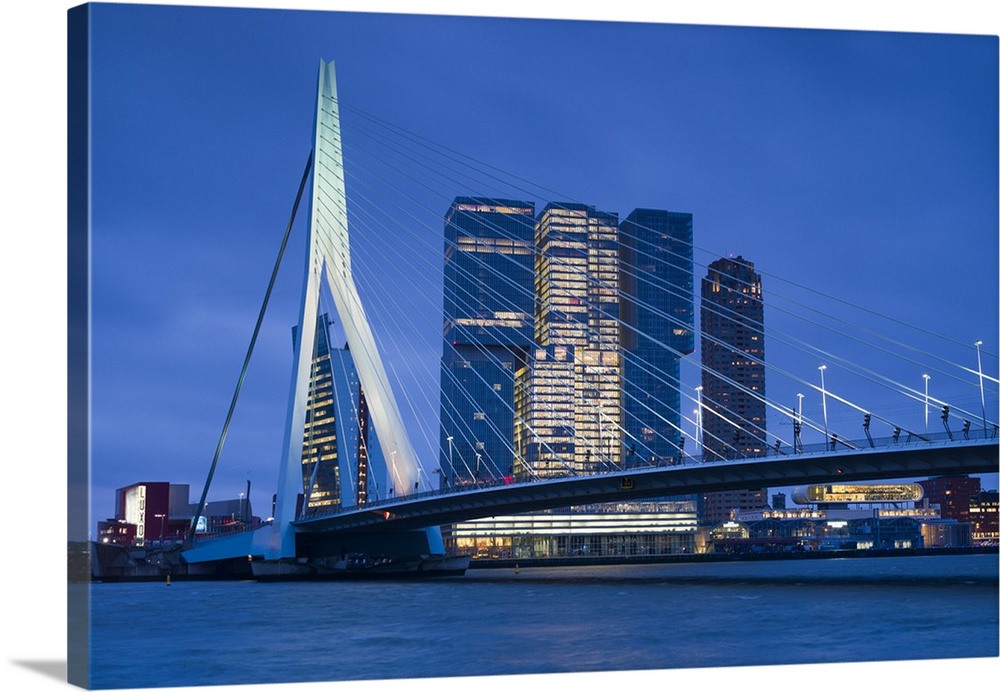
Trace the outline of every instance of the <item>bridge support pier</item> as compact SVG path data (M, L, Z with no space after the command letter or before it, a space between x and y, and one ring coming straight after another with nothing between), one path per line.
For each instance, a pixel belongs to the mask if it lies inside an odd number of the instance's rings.
M313 560L333 558L343 558L349 554L364 554L370 556L382 556L390 559L403 560L419 556L443 555L445 551L439 526L430 528L402 531L323 532L319 533L301 532L296 534L296 556Z
M190 573L246 578L251 575L259 580L319 579L370 576L431 576L464 574L470 559L446 557L440 528L435 526L423 529L383 531L371 530L353 532L295 531L295 557L268 558L263 547L267 545L267 540L254 541L254 532L212 541L201 547L185 551L182 556Z
M373 576L399 577L404 576L442 576L463 574L469 565L469 557L457 558L445 556L442 536L438 526L425 529L385 532L369 531L353 533L329 532L317 533L301 532L296 535L296 558L273 560L255 560L251 565L254 577L259 580L315 579Z

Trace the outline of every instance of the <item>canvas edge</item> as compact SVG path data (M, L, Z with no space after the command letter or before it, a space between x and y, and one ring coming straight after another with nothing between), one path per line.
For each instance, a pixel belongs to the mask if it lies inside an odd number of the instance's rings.
M89 545L90 451L90 156L90 6L85 4L67 10L67 349L67 670L67 683L89 689L90 679L90 549Z

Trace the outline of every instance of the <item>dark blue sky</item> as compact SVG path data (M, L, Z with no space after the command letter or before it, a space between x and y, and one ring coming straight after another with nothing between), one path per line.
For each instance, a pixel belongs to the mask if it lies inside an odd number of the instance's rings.
M818 301L804 286L953 339L944 343L837 304L817 308L975 370L974 340L984 339L985 371L996 378L997 292L997 49L996 37L567 21L463 18L270 10L96 5L93 16L93 519L110 515L114 488L145 479L189 483L196 499L208 469L310 143L316 72L320 58L337 63L348 174L363 177L381 165L352 135L349 108L357 108L555 193L532 201L579 200L624 215L639 205L694 213L697 265L725 254L744 255L763 273L768 327L922 391L926 366L888 357L787 318L784 311L802 314ZM427 393L416 414L430 433L410 432L430 471L436 466L436 385L440 321L441 219L451 196L481 191L455 187L412 207L422 239L391 232L358 233L356 271L371 288L369 311L388 333L385 360L402 374L400 388ZM234 497L251 478L258 512L265 512L276 481L301 263L293 242L209 497ZM923 406L859 381L832 365L825 375L830 391L922 430ZM776 337L768 341L768 396L791 407L806 384L777 377L778 367L818 386L818 361ZM966 372L961 383L933 370L932 395L979 411L977 377ZM830 403L830 421L860 438L860 415ZM819 418L820 395L806 390L805 414ZM771 431L790 440L790 429L769 412ZM403 183L381 200L394 205L410 192ZM989 418L996 420L996 386L991 386ZM424 297L408 307L400 300L416 292ZM695 386L694 366L686 368L686 381Z
M622 0L610 7L580 9L577 16L719 25L806 26L987 35L990 39L832 32L696 29L617 27L624 38L611 47L577 23L562 37L506 44L486 31L469 40L430 22L345 31L312 15L257 13L236 32L236 13L223 14L222 27L202 13L132 23L105 38L94 59L104 84L95 93L95 257L95 350L94 518L110 514L112 489L135 480L165 478L201 487L307 150L316 66L320 58L337 60L342 96L367 110L570 196L622 214L641 204L693 212L697 246L716 253L742 253L771 275L813 286L835 285L841 294L967 343L981 337L992 354L997 353L997 20L988 2L956 0L946 3L722 1L663 8ZM65 11L75 4L53 1L11 4L3 25L5 212L11 221L3 274L6 339L5 525L17 528L19 569L4 570L4 611L18 626L3 679L34 689L65 685L52 670L64 656L63 472L65 384L64 172L65 150ZM668 671L671 684L737 683L741 689L770 689L793 675L820 690L898 674L938 683L997 674L996 659L854 667L774 669ZM257 414L268 453L285 408L288 329L277 316L267 346L273 372L258 386L275 401L241 406L238 422ZM537 0L530 3L419 4L418 11L567 16L568 9ZM258 503L276 473L264 465L253 475ZM363 4L300 0L298 6L359 9ZM898 375L920 386L920 369L912 365ZM364 9L400 11L399 4L370 1ZM796 363L805 378L815 375L815 361ZM638 674L619 680L663 681L657 673ZM792 403L796 389L787 385L774 396ZM501 689L506 680L476 681L483 689ZM587 98L586 107L571 109L569 98ZM974 364L968 347L953 357Z

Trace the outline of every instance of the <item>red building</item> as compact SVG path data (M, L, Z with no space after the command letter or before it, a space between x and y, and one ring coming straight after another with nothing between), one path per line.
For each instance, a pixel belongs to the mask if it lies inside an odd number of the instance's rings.
M116 490L115 517L97 523L98 542L126 546L142 546L152 543L175 543L185 538L198 506L189 502L190 487L186 484L173 484L166 482L140 482ZM206 535L232 532L256 528L261 522L260 517L253 516L248 485L246 497L242 492L239 499L208 502L200 516L197 533Z
M148 542L165 540L171 532L169 524L171 499L171 488L169 482L143 482L130 485L116 490L115 505L115 516L98 524L98 541L123 545L143 545Z
M924 497L929 503L940 507L940 515L942 519L954 519L961 523L971 523L970 506L973 498L978 498L981 492L981 482L978 477L961 476L945 476L937 477L917 482L924 488Z

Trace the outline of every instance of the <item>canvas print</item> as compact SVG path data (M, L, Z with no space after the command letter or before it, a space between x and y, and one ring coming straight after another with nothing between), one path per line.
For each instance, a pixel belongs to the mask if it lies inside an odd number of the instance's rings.
M998 657L998 117L997 36L94 3L69 10L69 682L90 689L466 678L474 686L496 677Z

